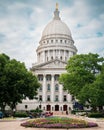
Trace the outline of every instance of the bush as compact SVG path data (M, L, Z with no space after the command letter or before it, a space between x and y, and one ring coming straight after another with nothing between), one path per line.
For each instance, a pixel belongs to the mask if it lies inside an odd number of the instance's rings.
M25 112L16 112L14 115L14 117L28 117L28 114Z
M83 112L87 113L91 112L88 110L72 110L71 113L74 114Z
M37 108L33 110L30 110L30 112L35 113L41 113L43 111L41 109Z
M90 113L89 112L88 117L96 118L99 118L104 117L104 113Z

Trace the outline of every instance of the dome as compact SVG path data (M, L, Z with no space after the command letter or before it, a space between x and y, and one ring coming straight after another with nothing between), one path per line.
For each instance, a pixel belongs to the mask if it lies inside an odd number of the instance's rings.
M58 35L56 34L61 35L59 34L64 35L69 35L70 37L71 33L68 27L65 23L60 20L55 20L55 19L51 21L45 28L42 34L42 37L50 35L55 35L53 34Z
M52 36L56 35L54 36L59 35L64 35L70 37L71 37L71 33L67 25L63 22L61 20L59 16L59 12L57 8L54 12L54 16L53 20L49 23L48 24L43 31L42 36L42 38L49 36L50 36L54 35Z

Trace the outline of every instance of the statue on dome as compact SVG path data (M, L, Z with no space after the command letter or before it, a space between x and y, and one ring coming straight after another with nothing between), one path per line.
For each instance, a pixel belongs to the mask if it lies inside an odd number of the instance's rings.
M56 10L58 10L58 3L56 3Z

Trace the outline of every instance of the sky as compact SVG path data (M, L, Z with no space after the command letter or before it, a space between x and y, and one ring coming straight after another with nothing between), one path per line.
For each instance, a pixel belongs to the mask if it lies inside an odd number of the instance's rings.
M56 1L59 5L59 8L61 20L67 24L70 30L76 46L78 50L77 54L85 54L90 52L93 53L98 53L99 55L104 57L104 0L0 0L0 53L4 53L8 55L11 59L15 59L19 61L24 62L26 66L28 69L32 67L32 64L36 62L37 60L36 52L36 48L38 47L40 39L41 39L42 33L45 27L53 18L53 13L55 9Z

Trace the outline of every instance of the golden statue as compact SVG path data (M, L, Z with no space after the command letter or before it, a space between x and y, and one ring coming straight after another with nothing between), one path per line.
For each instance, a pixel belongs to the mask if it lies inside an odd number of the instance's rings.
M58 10L58 3L56 3L56 10Z

